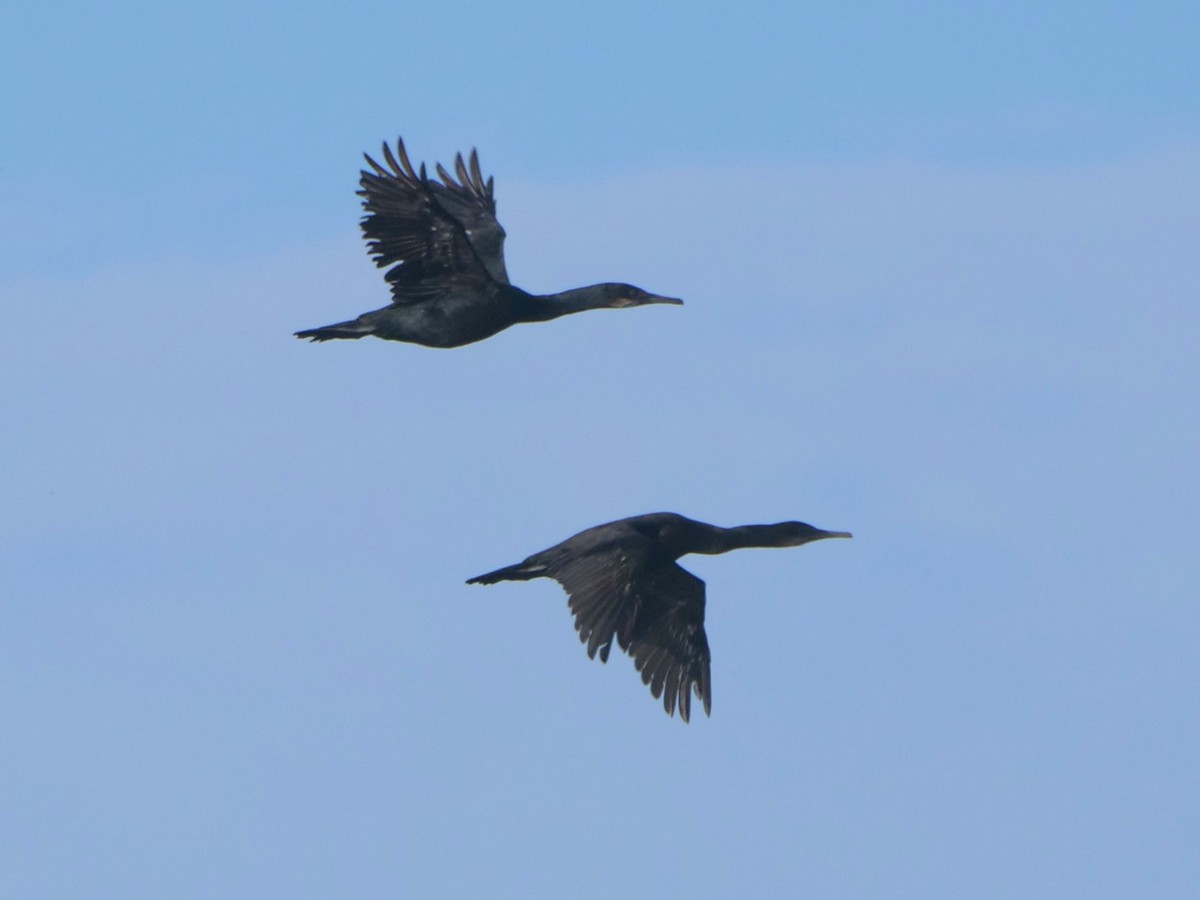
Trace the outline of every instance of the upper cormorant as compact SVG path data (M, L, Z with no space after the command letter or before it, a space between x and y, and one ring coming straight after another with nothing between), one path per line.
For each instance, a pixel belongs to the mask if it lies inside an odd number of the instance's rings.
M517 564L469 579L468 584L550 577L566 589L576 628L591 657L606 662L614 639L632 658L654 697L662 696L666 712L672 715L677 704L682 720L689 721L691 691L702 700L706 714L711 710L710 654L704 627L705 583L678 565L675 560L688 553L717 554L740 548L797 546L820 539L852 537L848 532L825 531L799 521L723 528L670 513L654 513L627 518L590 528Z
M442 182L427 177L424 163L418 173L410 162L402 140L398 138L395 157L385 141L382 150L387 169L364 153L372 171L362 170L360 184L366 214L360 223L372 254L391 286L392 304L349 321L297 332L295 336L319 341L376 337L444 348L457 347L487 338L516 323L544 321L584 310L662 303L681 304L679 299L656 295L624 283L605 283L548 295L532 295L510 284L502 255L505 232L495 217L493 178L483 181L476 151L472 149L468 169L460 153L455 159L456 180L439 163L436 168Z

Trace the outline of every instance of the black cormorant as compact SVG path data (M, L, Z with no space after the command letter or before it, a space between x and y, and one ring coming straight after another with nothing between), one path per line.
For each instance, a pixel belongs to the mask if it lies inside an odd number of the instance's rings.
M584 310L662 303L681 304L679 299L656 295L624 283L605 283L548 295L534 295L509 284L503 257L504 231L495 217L493 178L483 180L476 151L472 150L468 167L459 153L455 162L457 180L438 163L440 181L428 178L423 163L418 173L410 162L402 140L397 139L396 156L385 142L382 150L387 169L364 153L372 171L361 171L360 192L366 214L360 223L372 255L391 286L392 304L342 323L296 332L297 337L320 341L372 336L442 348L457 347L487 338L516 323L544 321Z
M606 662L614 639L632 658L654 697L662 696L665 711L672 716L677 704L682 720L689 721L691 691L703 702L706 715L711 711L710 653L704 627L705 583L678 565L676 559L690 553L717 554L740 548L797 546L820 539L852 537L848 532L825 531L799 521L723 528L670 513L653 513L624 519L590 528L517 564L469 579L468 584L551 577L567 590L576 628L589 656Z

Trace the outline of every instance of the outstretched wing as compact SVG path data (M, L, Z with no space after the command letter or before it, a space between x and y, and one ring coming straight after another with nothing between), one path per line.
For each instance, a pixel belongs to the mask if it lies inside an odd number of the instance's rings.
M491 176L485 182L481 173L477 151L472 149L469 160L469 170L460 152L455 157L456 181L440 163L435 167L442 182L430 181L429 185L440 206L461 223L471 244L482 263L496 281L505 284L509 283L504 260L503 249L506 233L495 217L494 181Z
M384 167L364 153L365 159L374 171L362 170L359 191L366 214L360 223L371 254L380 268L390 267L384 277L392 286L394 302L402 304L437 298L453 288L488 292L496 280L481 259L463 224L442 206L435 194L435 182L429 180L423 165L418 173L411 164L402 141L398 139L396 156L385 142L383 146Z
M368 212L360 224L379 268L390 267L384 276L391 286L394 304L405 304L438 299L455 292L489 293L496 285L474 250L461 223L443 209L434 196L423 165L419 173L413 169L402 142L397 140L398 161L387 144L383 144L383 156L388 168L383 167L368 155L363 154L374 172L362 171L360 181L364 209Z
M644 683L648 685L654 697L662 696L664 707L668 714L672 714L677 701L681 718L688 722L692 691L703 703L706 715L711 713L711 691L710 652L704 627L705 585L703 581L672 562L646 573L638 588L646 596L661 599L647 605L635 634L626 649L633 658Z
M644 547L625 538L615 542L619 549L605 546L556 564L551 561L545 574L560 582L569 594L569 603L581 641L585 643L590 657L606 662L614 640L633 657L638 670L655 698L662 697L666 713L673 715L677 704L682 720L689 721L692 691L702 700L707 714L711 708L710 654L704 626L705 583L673 562L661 560L651 553L648 541Z

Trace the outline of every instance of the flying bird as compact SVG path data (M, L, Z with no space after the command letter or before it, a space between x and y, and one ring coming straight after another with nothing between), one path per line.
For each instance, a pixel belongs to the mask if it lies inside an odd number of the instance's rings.
M689 553L716 554L747 547L789 547L829 538L851 538L848 532L826 531L798 521L724 528L670 513L654 513L627 518L590 528L518 563L469 579L468 584L489 584L545 577L558 581L566 590L580 640L587 645L588 656L606 662L614 640L632 659L655 698L662 698L665 711L672 716L677 705L683 722L689 721L692 692L702 701L706 715L711 711L710 653L704 625L706 583L678 565L676 560Z
M503 256L504 230L496 219L493 178L483 179L476 150L471 151L468 168L461 154L456 155L454 176L439 164L435 167L440 180L428 178L424 164L415 171L401 139L397 140L395 155L385 141L381 150L386 166L363 154L371 170L362 170L360 181L365 217L360 221L369 250L392 290L391 305L344 322L296 332L296 337L318 341L375 337L441 348L457 347L485 339L517 323L545 321L580 311L661 303L681 304L683 300L654 294L625 283L604 283L547 295L534 295L510 284Z

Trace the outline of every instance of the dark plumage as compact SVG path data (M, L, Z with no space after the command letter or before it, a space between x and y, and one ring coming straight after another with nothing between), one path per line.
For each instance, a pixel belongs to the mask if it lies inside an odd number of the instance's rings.
M675 560L688 553L717 554L740 548L797 546L824 538L851 538L848 532L825 531L800 522L721 528L669 512L636 516L590 528L515 565L469 579L468 584L549 577L557 581L566 589L581 641L587 644L588 656L606 662L614 639L632 658L654 697L662 697L666 712L673 715L677 704L683 721L689 720L691 692L702 700L706 714L711 710L710 654L704 626L705 583L678 565Z
M454 162L457 179L437 164L440 181L428 178L424 165L415 171L399 138L394 156L386 142L382 147L386 168L364 154L372 171L361 171L360 192L366 212L361 224L370 252L391 286L392 304L349 321L297 332L295 336L318 341L375 337L444 348L457 347L487 338L516 323L544 321L584 310L662 303L681 304L679 299L655 295L628 284L605 283L549 295L534 295L509 284L503 256L505 232L496 219L492 177L483 180L476 151L472 150L468 167L460 153Z

